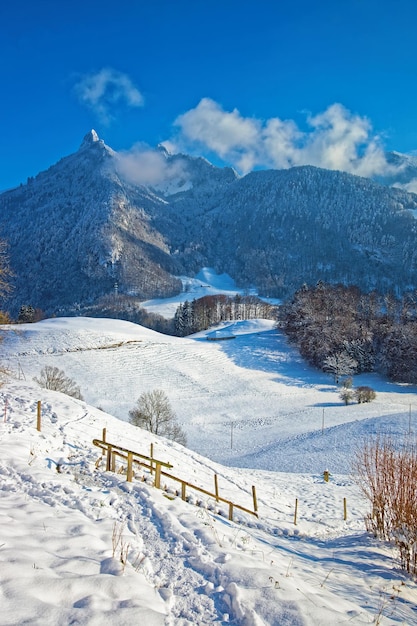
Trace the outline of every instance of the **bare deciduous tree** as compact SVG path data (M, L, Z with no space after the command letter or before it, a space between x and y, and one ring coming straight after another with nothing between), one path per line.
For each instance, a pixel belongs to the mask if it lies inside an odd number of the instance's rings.
M0 299L4 299L7 294L12 291L12 287L11 280L13 273L10 268L9 264L8 251L8 246L6 241L0 239ZM11 321L8 313L1 310L0 313L0 324L9 324Z
M344 351L341 351L329 356L324 360L324 364L323 369L328 372L332 374L337 384L342 376L348 376L354 373L357 366L357 362Z
M0 297L3 298L6 294L10 292L12 288L10 281L13 274L11 270L9 265L8 250L8 246L6 241L0 239Z
M353 389L343 387L339 394L341 399L342 399L345 404L346 405L350 404L353 400L355 396Z
M130 422L134 425L145 429L153 433L173 440L183 445L186 445L186 435L177 422L168 398L163 390L156 389L152 391L142 393L138 400L135 408L129 411Z
M34 377L34 381L38 383L43 388L61 392L80 400L84 400L79 387L72 379L67 376L64 371L56 367L47 365L41 371L39 378Z

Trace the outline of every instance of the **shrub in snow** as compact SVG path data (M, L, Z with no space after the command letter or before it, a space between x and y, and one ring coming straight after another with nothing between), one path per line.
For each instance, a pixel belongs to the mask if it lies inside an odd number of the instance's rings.
M157 389L150 392L144 392L139 398L137 402L136 407L129 411L129 421L134 425L145 429L157 435L163 436L186 446L186 435L176 420L176 416L164 391Z
M22 305L19 311L18 318L17 322L22 323L31 323L34 321L35 313L35 309L30 305Z
M0 310L0 324L11 324L11 319L8 313Z
M417 448L416 444L407 443L399 448L388 438L378 438L366 442L356 455L353 470L360 488L372 506L372 510L365 518L367 529L372 532L374 536L384 540L393 541L399 550L401 567L409 573L417 574Z
M73 380L66 376L65 372L54 366L45 366L41 371L39 378L35 377L33 380L38 383L41 387L52 390L61 392L78 399L83 400L83 397L79 388Z
M367 386L359 386L355 391L355 396L357 400L358 403L363 403L370 402L376 398L376 393L371 387Z
M45 314L42 310L38 308L34 308L30 305L22 305L19 311L17 322L20 323L32 323L37 322L45 318Z

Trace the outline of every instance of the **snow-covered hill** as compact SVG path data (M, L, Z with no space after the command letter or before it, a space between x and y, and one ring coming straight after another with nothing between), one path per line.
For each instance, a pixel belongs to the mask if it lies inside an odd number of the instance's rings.
M380 416L388 416L399 429L408 428L409 408L415 399L415 389L388 384L374 374L357 376L357 384L370 384L377 392L377 400L369 404L344 406L330 377L306 365L280 332L274 329L272 321L237 322L228 327L236 337L233 341L209 342L204 332L191 338L169 337L130 323L87 318L58 318L27 325L22 324L7 332L2 345L5 362L12 371L30 381L46 365L58 366L77 382L87 402L126 421L130 410L142 392L161 387L168 395L181 425L186 431L190 448L222 463L272 470L322 473L324 465L338 472L349 472L351 451L355 444L350 434L355 427L362 436L362 424L372 431L378 430ZM322 435L323 419L326 429Z
M106 623L160 625L318 626L325 624L416 624L417 585L399 571L392 547L376 542L365 533L363 519L368 507L349 473L349 458L366 433L389 432L402 436L417 429L413 389L372 378L378 397L371 405L342 406L331 380L305 366L267 322L235 324L233 341L209 342L202 336L186 339L166 337L126 322L65 317L8 329L2 346L2 359L15 374L0 391L0 405L3 417L0 423L0 541L1 621L5 624L101 624ZM154 456L173 465L172 474L212 492L216 473L221 496L252 509L252 486L256 487L259 517L237 511L231 523L226 506L189 489L189 503L174 494L177 486L165 477L162 492L153 488L153 476L141 468L129 484L119 462L114 473L105 471L105 460L91 441L102 436L103 427L110 442L146 455L154 444ZM140 392L157 387L165 389L190 440L190 450L149 434L110 414L124 418ZM80 383L86 402L39 388L31 379L46 363L58 366ZM36 430L38 400L42 402L42 432ZM322 470L330 469L330 483L323 482ZM347 502L347 517L344 521L343 498Z

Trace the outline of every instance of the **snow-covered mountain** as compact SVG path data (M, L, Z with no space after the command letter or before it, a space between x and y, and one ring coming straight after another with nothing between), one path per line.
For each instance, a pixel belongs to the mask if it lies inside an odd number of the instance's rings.
M241 178L230 168L218 168L201 158L169 154L164 148L137 154L117 154L92 131L84 139L79 150L17 188L0 195L0 235L9 242L12 268L15 274L15 290L4 307L15 315L22 304L29 304L51 313L71 312L117 290L143 299L170 296L181 291L180 275L193 275L206 265L230 274L241 287L256 287L262 295L282 297L305 282L327 281L356 283L364 289L399 290L417 286L417 229L413 211L417 210L417 197L401 189L392 189L367 179L307 166L278 171L258 171Z
M386 153L386 160L388 164L392 169L391 174L387 174L384 176L375 177L377 181L383 184L401 188L407 191L415 193L417 190L417 156L402 154L394 151Z

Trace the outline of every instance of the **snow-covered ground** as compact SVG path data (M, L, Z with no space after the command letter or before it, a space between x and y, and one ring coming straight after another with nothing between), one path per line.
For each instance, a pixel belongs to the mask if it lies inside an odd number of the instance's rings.
M369 383L378 393L373 404L344 406L330 378L308 367L268 320L233 323L234 341L208 342L204 333L185 339L164 336L128 322L79 318L62 318L8 328L1 346L2 360L13 374L0 390L0 625L52 624L177 626L223 624L246 626L315 626L341 624L417 625L417 585L399 570L395 550L366 534L362 517L369 510L350 474L351 458L365 436L383 431L401 437L417 431L415 388L390 384L376 376L360 376L355 384ZM114 473L105 471L105 459L91 441L102 436L103 427L109 442L147 455L153 443L155 457L174 465L170 473L213 493L216 473L221 497L252 510L254 485L258 503L258 517L235 509L233 522L228 520L228 505L187 487L188 503L181 500L178 484L163 476L161 491L152 486L154 478L146 469L136 467L133 483L127 483L122 460ZM189 450L134 427L125 420L141 392L157 388L165 390L189 441ZM85 401L42 389L32 380L46 364L57 366L80 385ZM36 430L38 400L42 403L42 431ZM322 474L326 468L332 473L327 484Z
M190 448L214 460L229 465L277 471L320 473L327 468L333 472L349 473L351 453L357 439L367 432L406 432L409 428L411 404L411 426L417 432L416 388L390 384L375 375L358 376L354 383L371 385L377 392L377 399L369 404L344 406L330 376L308 367L271 322L265 320L234 323L229 325L236 338L230 341L207 341L205 332L190 338L169 337L127 322L85 318L57 318L8 330L2 345L3 361L15 375L30 382L47 365L56 366L76 381L88 403L125 421L141 392L159 388L166 392L182 427L186 431Z

